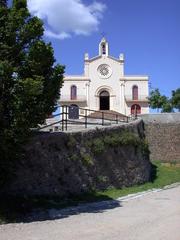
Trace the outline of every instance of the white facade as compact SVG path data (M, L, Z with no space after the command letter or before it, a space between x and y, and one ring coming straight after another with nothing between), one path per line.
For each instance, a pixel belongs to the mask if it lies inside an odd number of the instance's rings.
M108 43L104 37L99 44L99 55L93 58L89 58L88 54L85 54L84 63L84 74L81 76L66 76L64 79L64 84L61 90L60 105L76 105L82 108L96 110L111 110L116 111L125 115L129 115L132 113L144 114L149 112L148 99L148 76L136 76L132 75L130 76L124 74L124 55L120 53L119 59L114 58L109 55L109 47Z

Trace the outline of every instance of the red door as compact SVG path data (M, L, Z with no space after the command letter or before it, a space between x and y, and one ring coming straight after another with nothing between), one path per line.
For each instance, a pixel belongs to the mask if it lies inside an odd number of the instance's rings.
M141 114L141 109L140 105L136 104L135 104L131 106L131 114L134 115Z

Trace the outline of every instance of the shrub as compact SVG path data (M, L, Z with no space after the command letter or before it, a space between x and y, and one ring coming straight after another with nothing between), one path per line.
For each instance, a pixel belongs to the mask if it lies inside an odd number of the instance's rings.
M84 165L88 166L93 165L93 158L87 153L81 153L81 157L82 161L84 164Z
M94 140L93 143L93 151L95 154L99 154L103 152L105 150L105 146L104 142L102 138L98 138Z
M74 148L76 145L76 140L71 134L69 137L69 141L67 143L68 148Z

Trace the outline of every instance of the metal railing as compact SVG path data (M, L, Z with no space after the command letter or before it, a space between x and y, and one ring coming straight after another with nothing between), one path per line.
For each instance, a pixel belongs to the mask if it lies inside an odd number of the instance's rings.
M70 106L65 105L61 106L61 113L54 115L53 118L48 119L50 123L49 124L47 120L44 125L39 126L38 130L40 131L44 130L55 131L67 131L70 126L75 125L80 126L78 125L84 126L85 130L89 125L94 125L107 126L112 124L127 123L131 120L133 120L137 118L137 116L131 117L133 116L127 116L109 112L103 111L99 111L77 107L78 113L78 118L74 119L69 117L70 110L71 106ZM59 120L56 121L56 117L59 117Z

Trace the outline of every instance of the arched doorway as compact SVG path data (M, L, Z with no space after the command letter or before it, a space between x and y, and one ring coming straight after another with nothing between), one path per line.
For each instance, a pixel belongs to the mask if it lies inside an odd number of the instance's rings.
M71 119L79 119L79 107L77 105L73 104L69 106L69 111L68 118Z
M110 110L110 96L108 91L102 90L104 91L101 91L99 96L100 102L100 110Z
M131 114L134 115L141 114L141 106L137 104L135 104L131 106Z

